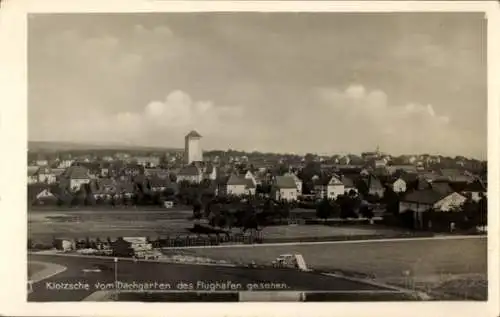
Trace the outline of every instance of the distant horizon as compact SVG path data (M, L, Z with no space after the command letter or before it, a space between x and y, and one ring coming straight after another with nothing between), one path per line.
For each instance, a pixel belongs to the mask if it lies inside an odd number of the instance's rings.
M97 144L93 142L76 142L56 141L34 140L28 140L28 142L50 143L57 144L63 144L79 146L86 146L89 148L81 149L55 149L61 151L70 151L74 150L78 151L85 150L90 150L131 151L135 150L139 151L143 149L166 150L177 150L181 151L184 150L184 146L171 146L149 145L125 144L110 143L103 142ZM214 148L208 149L202 148L203 152L227 151L231 150L232 151L250 153L255 152L264 154L287 155L305 156L307 154L312 154L318 156L327 156L331 157L337 155L355 155L359 156L364 153L375 152L376 148L366 150L359 152L339 153L341 152L321 153L312 151L303 153L291 152L278 152L255 150L249 150L233 148L222 149L220 148ZM380 153L394 157L407 156L415 156L424 155L446 157L454 158L461 156L470 159L480 161L487 161L487 159L470 156L460 155L460 154L451 156L437 153L430 153L426 152L416 153L391 153L380 148ZM99 148L92 148L93 145ZM106 148L107 145L111 148ZM121 146L125 148L118 148ZM117 148L113 148L115 145Z
M203 135L205 148L238 148L250 151L289 153L359 153L379 147L389 153L439 153L444 156L487 157L486 21L483 13L314 13L261 13L257 12L205 13L186 13L54 14L30 14L28 21L28 138L63 142L127 144L131 146L174 147L181 145L185 134L194 128Z

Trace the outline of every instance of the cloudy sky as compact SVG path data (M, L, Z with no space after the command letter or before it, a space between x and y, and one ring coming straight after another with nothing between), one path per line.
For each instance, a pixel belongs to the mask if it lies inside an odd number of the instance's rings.
M30 17L28 38L29 102L29 140L112 143L174 147L182 147L184 135L193 128L204 136L203 143L205 149L238 149L280 152L355 153L379 148L392 154L429 153L486 157L486 30L482 14L428 13L359 14L331 13L158 13L104 15L92 14L38 15Z

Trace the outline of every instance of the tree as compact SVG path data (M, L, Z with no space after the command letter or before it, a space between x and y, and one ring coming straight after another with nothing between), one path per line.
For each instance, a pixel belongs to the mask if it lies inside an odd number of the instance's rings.
M331 215L333 211L333 208L329 200L325 197L317 204L316 213L317 218L324 219L325 222Z
M338 198L338 202L340 206L340 217L344 219L349 218L357 218L358 216L356 212L358 208L359 202L357 198L348 196L342 196Z
M195 202L193 204L193 218L196 219L201 219L202 217L202 205L200 200L195 200Z

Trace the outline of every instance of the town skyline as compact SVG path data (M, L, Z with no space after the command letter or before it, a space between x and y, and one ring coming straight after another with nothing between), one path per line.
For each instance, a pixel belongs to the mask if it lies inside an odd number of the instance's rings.
M28 147L28 151L36 153L54 152L89 151L103 151L118 152L122 151L127 152L132 152L136 151L141 152L166 152L170 151L181 152L185 151L185 148L181 146L175 147L147 146L123 144L95 143L77 143L50 141L27 141L33 145ZM319 157L339 157L352 155L353 156L360 156L364 153L372 153L376 152L376 148L368 149L366 151L345 153L332 152L330 153L323 153L311 151L302 153L292 152L275 152L254 150L252 151L234 148L218 149L212 147L207 149L202 149L203 153L224 152L239 152L247 154L255 153L268 155L297 156L305 156L309 154ZM464 158L470 160L474 160L486 162L488 158L481 158L472 156L456 155L451 156L438 153L420 152L422 153L408 153L396 154L387 152L380 149L382 156L398 157L419 156L423 156L457 158Z
M471 13L396 13L392 14L300 13L266 13L192 14L121 14L109 16L88 14L34 15L29 20L28 128L29 140L113 144L140 146L182 147L184 134L194 128L204 135L204 148L286 153L358 153L375 150L376 146L391 154L419 153L487 159L486 108L485 24L483 15Z

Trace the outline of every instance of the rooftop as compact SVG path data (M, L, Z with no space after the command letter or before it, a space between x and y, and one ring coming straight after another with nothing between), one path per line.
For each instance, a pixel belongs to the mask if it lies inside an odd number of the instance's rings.
M275 183L276 187L281 188L297 188L297 186L293 177L287 176L276 176Z
M202 137L197 131L193 130L189 132L186 136L186 138L200 138Z

